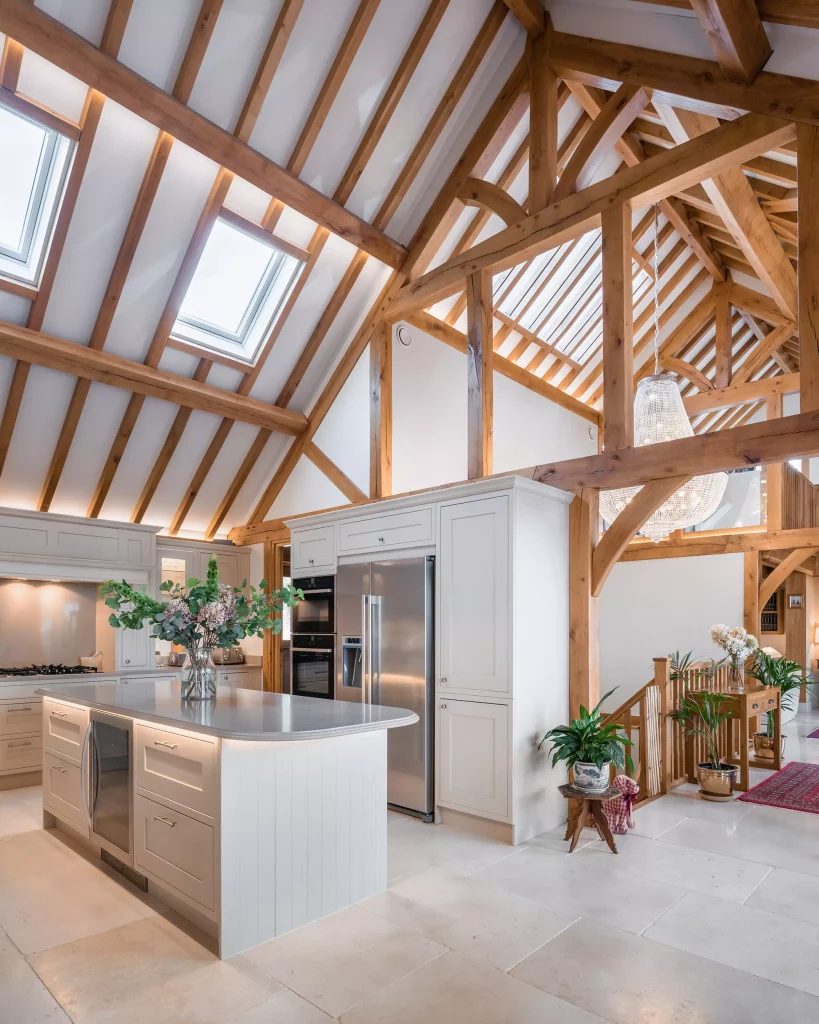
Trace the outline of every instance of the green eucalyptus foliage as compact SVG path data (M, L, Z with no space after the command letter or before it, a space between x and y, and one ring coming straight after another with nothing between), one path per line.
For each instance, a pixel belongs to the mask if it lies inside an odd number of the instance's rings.
M193 577L183 586L171 581L162 582L160 590L167 600L157 600L126 582L106 581L100 587L101 595L112 612L108 621L115 628L140 629L146 621L152 623L152 636L189 648L204 647L231 648L248 636L262 637L265 629L277 634L282 630L281 612L285 606L293 607L304 597L301 590L289 586L266 594L267 581L262 580L258 587L242 582L241 588L220 584L216 558L212 556L209 560L205 581Z
M594 764L599 768L611 761L621 771L627 764L629 772L634 773L633 762L626 749L633 744L615 723L603 724L603 716L600 710L602 703L616 690L612 690L603 696L595 708L590 712L581 705L579 719L572 721L570 725L553 728L545 734L539 745L538 750L547 741L551 743L552 763L553 768L559 761L565 761L570 768L577 763Z
M762 650L758 650L755 655L753 664L748 673L766 687L777 687L780 691L780 707L786 710L793 710L797 691L801 689L804 679L805 669L797 663L783 658L778 658L765 654ZM774 732L774 712L767 712L767 732L771 737Z
M703 737L712 769L719 770L722 762L719 751L719 725L731 716L731 709L723 710L727 704L732 704L732 698L726 693L704 689L690 691L680 699L680 706L668 713L667 718L686 728L685 735L699 735Z

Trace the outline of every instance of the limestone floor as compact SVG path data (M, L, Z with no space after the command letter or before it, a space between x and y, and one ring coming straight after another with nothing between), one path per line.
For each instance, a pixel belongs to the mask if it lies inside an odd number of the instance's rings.
M685 787L637 812L637 832L619 839L620 855L612 856L590 832L575 855L568 857L559 829L516 847L397 815L390 816L390 888L376 897L221 963L196 940L191 929L159 904L89 863L59 835L39 829L39 788L0 793L0 1020L9 1024L222 1024L310 1024L338 1020L351 1024L690 1024L819 1021L819 816L741 803L707 804ZM787 727L790 758L819 763L819 741L805 738L819 723L819 713L812 711Z

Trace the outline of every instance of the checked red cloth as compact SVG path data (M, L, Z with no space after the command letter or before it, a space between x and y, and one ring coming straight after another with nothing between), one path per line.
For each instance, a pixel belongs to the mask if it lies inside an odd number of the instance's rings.
M616 834L627 834L635 825L632 815L632 805L639 793L639 787L636 781L626 776L622 775L616 777L611 785L620 791L621 795L603 802L604 812L612 832Z

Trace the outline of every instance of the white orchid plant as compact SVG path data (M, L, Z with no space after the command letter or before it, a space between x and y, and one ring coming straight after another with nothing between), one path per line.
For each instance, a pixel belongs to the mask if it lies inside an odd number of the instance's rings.
M303 596L301 590L286 587L266 593L267 583L263 579L257 588L244 582L240 588L220 583L216 558L210 557L205 581L190 578L184 587L170 581L161 583L160 590L168 597L168 601L160 601L122 581L107 580L103 583L100 590L107 606L113 609L108 622L115 628L138 629L148 620L153 627L152 635L190 649L205 648L231 648L248 636L262 637L266 629L278 634L282 628L281 611L285 605L293 608Z
M759 649L759 644L757 638L742 627L735 627L731 628L723 624L717 624L711 627L711 638L714 643L725 651L732 664L736 676L741 679L742 677L746 660Z

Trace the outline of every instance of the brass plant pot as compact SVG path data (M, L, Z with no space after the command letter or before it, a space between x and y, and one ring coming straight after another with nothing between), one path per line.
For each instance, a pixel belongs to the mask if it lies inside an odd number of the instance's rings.
M726 801L733 799L736 780L739 772L739 766L726 764L721 764L719 769L712 768L710 761L697 765L697 776L700 787L700 795L707 800Z
M753 735L753 744L755 757L762 760L774 760L774 736L764 733L757 733ZM782 735L781 740L781 756L784 757L786 737Z

